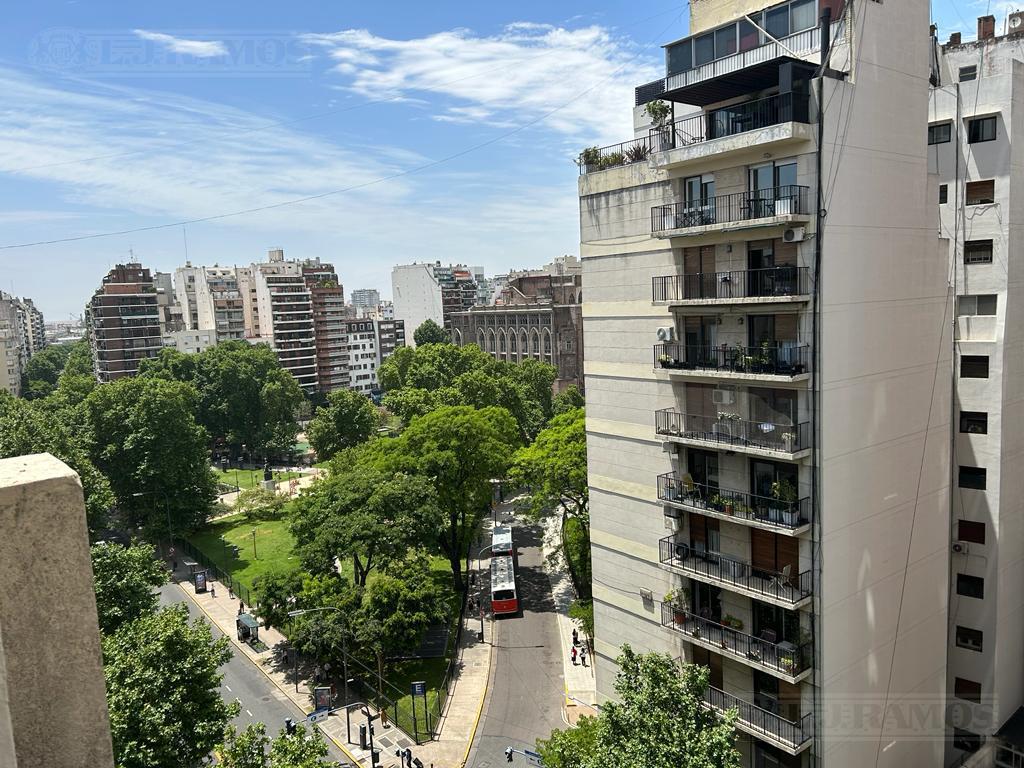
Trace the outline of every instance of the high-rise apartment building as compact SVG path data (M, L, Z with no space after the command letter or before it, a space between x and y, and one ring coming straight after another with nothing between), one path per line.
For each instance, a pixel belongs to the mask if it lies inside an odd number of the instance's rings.
M365 309L375 309L380 303L380 295L378 289L354 289L351 294L351 305L356 308L358 314L358 310Z
M139 263L118 264L108 272L86 308L86 321L96 376L102 383L137 374L140 360L157 356L162 346L162 332L157 294L150 271Z
M18 318L18 324L19 340L23 362L26 362L46 345L45 326L43 314L35 305L32 299L11 297L15 305Z
M21 378L23 370L23 360L21 346L22 335L19 331L19 318L17 302L16 298L0 291L0 391L5 391L17 397L21 392Z
M1024 14L1016 13L1007 18L1009 34L996 38L994 16L979 18L977 41L962 43L958 32L942 47L938 81L934 84L928 116L928 154L932 173L938 174L942 233L949 243L949 267L957 293L954 351L953 476L947 690L950 695L947 765L964 763L976 767L1024 765L1024 583L1024 541L1020 498L1024 497L1024 480L1018 464L1024 438L1024 406L1020 405L1024 357L1021 318L1016 314L1024 299L1024 283L1016 279L1016 269L1024 269L1019 228L1014 225L1022 192L1021 143L1013 148L1011 138L1024 130L1024 113L1019 105L1024 97Z
M389 357L397 348L406 346L405 329L404 321L375 317L373 320L377 339L378 365Z
M417 328L428 319L451 331L451 313L467 310L477 303L477 283L472 270L462 265L442 265L438 262L395 266L392 272L392 288L395 318L403 320L411 338Z
M598 693L613 696L616 656L623 642L709 667L710 685L703 703L715 712L734 711L745 766L897 767L941 765L944 756L948 603L952 297L946 244L939 239L938 178L928 173L928 83L934 55L926 0L691 0L691 34L666 46L666 76L637 88L633 139L581 155L580 201L589 474Z
M303 274L311 294L314 316L314 324L319 386L320 391L329 392L349 387L350 378L347 366L348 354L348 343L345 320L351 317L352 310L345 305L344 291L332 264L322 263L318 258L302 262Z

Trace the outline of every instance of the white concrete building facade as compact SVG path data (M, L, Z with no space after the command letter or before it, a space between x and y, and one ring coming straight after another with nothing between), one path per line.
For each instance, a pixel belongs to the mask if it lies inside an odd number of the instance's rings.
M948 587L952 297L945 244L938 236L937 179L930 175L922 128L927 123L930 52L928 2L693 0L691 36L666 46L666 78L638 87L634 139L581 155L580 203L586 391L598 692L612 696L617 650L625 643L710 667L709 709L738 709L738 742L746 766L931 766L941 764L945 748L946 645ZM656 100L673 107L664 126L653 126L643 106Z

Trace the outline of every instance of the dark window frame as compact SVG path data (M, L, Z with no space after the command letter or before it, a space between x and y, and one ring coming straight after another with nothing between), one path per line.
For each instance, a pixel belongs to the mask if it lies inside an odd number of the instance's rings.
M989 356L985 355L961 355L960 360L960 378L981 378L985 379L989 378Z
M984 522L959 519L957 522L957 536L958 540L985 546L986 536L986 527Z
M977 467L966 465L960 465L958 469L958 487L962 489L987 490L987 469L983 467Z
M982 687L981 683L961 677L954 677L954 696L959 699L973 703L980 704L982 699Z
M982 179L970 182L967 182L965 190L965 205L989 205L995 203L995 183L994 179ZM978 189L992 190L990 194L978 195ZM972 187L975 193L972 199Z
M965 241L964 246L964 264L991 264L993 261L993 252L994 240L976 240L974 241Z
M939 187L939 204L948 204L948 184L941 184Z
M958 595L977 599L984 599L985 583L984 577L974 576L966 574L958 573L956 583L956 592Z
M994 141L998 138L997 119L994 115L983 117L969 118L967 122L967 144L973 144Z
M958 82L969 82L977 79L977 65L967 65L959 68L958 73Z
M952 130L952 122L944 122L928 126L928 145L935 145L947 143L951 142Z
M979 653L983 652L984 642L984 633L980 630L957 625L955 630L956 642L957 647ZM964 642L960 641L963 636Z
M959 426L959 432L963 434L987 434L988 416L988 412L968 411L960 411Z
M984 737L978 734L957 727L953 727L953 744L954 748L970 753L978 751L984 743Z

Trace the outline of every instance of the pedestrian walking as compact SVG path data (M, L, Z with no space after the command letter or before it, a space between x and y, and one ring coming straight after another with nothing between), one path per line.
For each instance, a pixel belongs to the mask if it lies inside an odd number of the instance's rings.
M580 653L580 657L581 663L583 667L587 667L586 656L586 647L581 647Z
M211 581L210 588L211 599L216 597L215 592L215 587Z
M573 665L576 666L577 664L577 650L575 646L571 650L571 660Z
M572 633L572 643L574 647L579 644L578 639L578 630L575 628L573 628Z

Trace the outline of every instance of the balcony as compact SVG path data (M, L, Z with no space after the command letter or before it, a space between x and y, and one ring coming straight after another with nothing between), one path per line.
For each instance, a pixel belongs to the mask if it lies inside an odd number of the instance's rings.
M652 278L652 301L657 304L688 306L735 304L772 304L810 301L808 267L779 266L762 269L661 276Z
M684 201L653 207L651 211L651 230L654 237L669 238L713 232L724 232L758 227L777 226L810 221L808 202L808 186L789 185L749 192L743 192L692 201Z
M669 122L662 126L651 128L647 136L581 153L578 162L581 174L653 159L658 166L666 169L675 168L691 160L729 150L725 142L715 141L759 130L796 123L805 124L809 122L809 97L805 94L785 93L713 110ZM758 139L747 137L737 146L743 148L813 139L808 129L801 130L790 126Z
M695 580L715 585L775 605L794 610L809 602L812 594L812 574L810 570L794 575L789 565L779 572L755 568L749 563L714 552L700 551L683 542L676 541L673 534L659 541L660 563L668 566Z
M656 433L667 440L714 450L727 450L788 460L796 460L809 455L811 444L810 423L785 424L762 421L757 422L731 418L734 414L726 414L721 417L698 414L685 414L671 408L656 411Z
M714 687L709 686L704 695L704 704L716 712L723 714L731 710L738 710L738 717L735 723L737 728L769 743L792 755L799 754L811 744L813 723L811 712L805 715L794 723L775 713L757 706Z
M808 378L810 354L808 345L800 345L794 341L780 341L775 344L763 344L758 347L723 345L713 346L666 343L655 345L653 350L655 367L666 371L672 376L725 378L773 382L779 380L794 381Z
M661 622L663 626L685 635L689 642L741 662L746 665L759 669L794 684L809 676L813 663L813 652L811 644L796 645L785 641L774 642L771 631L763 632L764 637L756 637L746 634L731 626L727 626L697 615L678 605L662 603Z
M694 511L706 516L772 531L784 535L797 536L809 531L812 520L810 498L790 499L784 497L797 495L791 489L783 486L778 498L768 497L696 483L688 479L680 479L676 473L666 473L657 478L658 499L667 505L666 516L679 517L678 510Z

